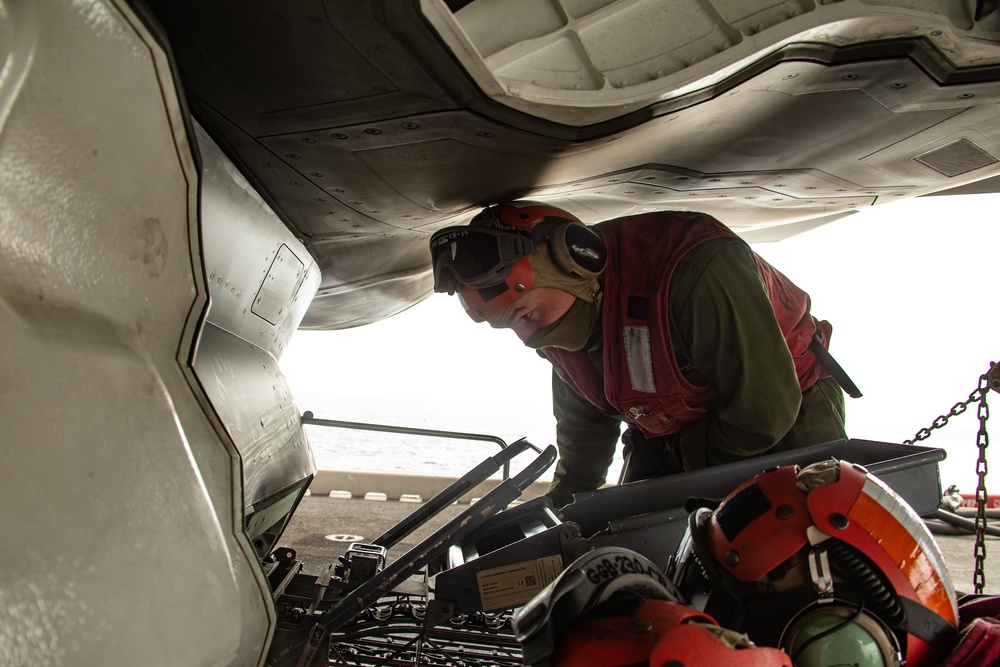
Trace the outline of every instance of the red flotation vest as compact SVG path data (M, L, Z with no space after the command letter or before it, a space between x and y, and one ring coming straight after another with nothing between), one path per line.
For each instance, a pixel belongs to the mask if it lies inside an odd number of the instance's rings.
M708 215L676 212L658 212L611 220L593 226L608 247L608 260L604 273L602 320L605 347L603 379L584 351L573 352L556 348L543 348L540 352L554 364L561 376L577 393L602 410L622 414L649 437L674 433L709 412L719 397L711 386L697 386L687 381L678 366L668 321L668 296L671 278L679 261L698 244L719 237L737 238L733 232ZM804 391L826 374L809 348L819 326L825 345L830 332L829 323L816 321L809 312L809 296L758 256L754 255L778 322L793 358L800 386Z

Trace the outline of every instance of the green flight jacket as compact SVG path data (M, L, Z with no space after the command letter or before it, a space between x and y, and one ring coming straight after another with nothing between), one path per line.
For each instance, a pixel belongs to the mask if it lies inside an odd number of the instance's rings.
M711 384L720 395L716 409L679 431L677 447L686 471L745 458L845 438L843 392L832 377L823 378L804 393L800 389L792 359L748 246L741 239L719 238L701 243L681 259L671 279L668 301L671 334L679 357L691 366L684 376L697 384ZM625 416L606 414L568 388L553 372L553 411L556 418L559 458L548 494L558 507L571 501L574 493L590 491L604 485ZM600 328L588 345L588 354L600 374L603 370L603 344Z

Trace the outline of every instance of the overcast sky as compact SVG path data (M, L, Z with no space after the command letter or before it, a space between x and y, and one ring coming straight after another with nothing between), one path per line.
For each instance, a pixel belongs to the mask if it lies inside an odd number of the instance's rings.
M912 199L879 206L779 243L754 245L754 249L812 296L813 314L834 324L831 351L865 394L862 399L847 399L848 433L855 438L901 443L974 391L979 378L1000 355L1000 309L997 300L1000 266L1000 195ZM364 397L379 405L386 423L394 423L394 404L424 404L437 429L468 430L477 413L503 414L513 430L541 444L552 442L549 367L511 333L469 321L454 297L435 295L398 316L376 324L345 331L295 333L281 363L301 409L335 403L338 398ZM922 444L947 449L949 458L940 466L943 485L957 483L965 493L975 491L976 413L974 406ZM370 420L339 413L330 418ZM1000 406L1000 395L991 391L992 404Z

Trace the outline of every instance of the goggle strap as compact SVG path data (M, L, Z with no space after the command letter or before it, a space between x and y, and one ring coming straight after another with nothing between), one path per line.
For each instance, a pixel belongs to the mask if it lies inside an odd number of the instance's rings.
M503 259L512 262L531 254L535 246L531 238L521 234L514 233L500 237L500 245Z

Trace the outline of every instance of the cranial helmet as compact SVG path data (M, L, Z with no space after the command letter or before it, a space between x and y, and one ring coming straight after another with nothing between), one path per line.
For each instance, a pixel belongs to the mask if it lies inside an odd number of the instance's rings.
M687 667L708 667L719 665L738 667L791 667L791 661L785 653L777 649L755 647L744 635L720 628L712 618L683 603L677 590L654 563L634 551L613 547L603 547L588 552L569 565L559 576L515 614L513 621L516 637L523 647L524 664L532 666L573 667L581 664L590 667L614 667L643 664L658 667L681 664Z
M796 667L830 664L929 666L951 651L957 640L958 611L955 593L937 545L919 517L895 492L860 466L831 459L802 469L795 465L770 469L737 488L715 510L701 509L691 514L686 538L679 547L673 579L689 597L697 589L708 595L704 608L726 626L744 631L757 643L778 646L791 655Z
M430 240L435 292L459 292L466 309L474 320L483 321L496 316L535 286L540 262L554 265L562 275L592 282L603 271L608 254L600 237L575 216L559 208L536 201L520 200L484 208L467 226L449 227L435 233ZM548 249L546 253L535 253L540 246Z

